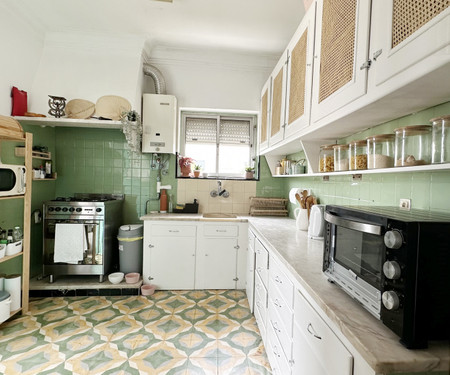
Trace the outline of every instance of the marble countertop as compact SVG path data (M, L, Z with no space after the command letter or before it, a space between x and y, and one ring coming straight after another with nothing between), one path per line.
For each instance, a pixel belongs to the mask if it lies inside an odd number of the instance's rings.
M339 329L365 360L376 372L385 374L394 373L437 371L449 371L450 357L449 344L445 342L430 342L429 349L419 350L408 350L401 345L397 336L336 285L329 283L322 271L322 261L323 241L308 239L306 231L298 231L295 226L295 220L287 218L249 217L248 219L251 227L269 248L290 271L328 317Z
M237 215L233 218L227 217L203 217L203 214L199 213L200 214L191 214L163 213L152 213L140 217L140 220L156 220L179 221L206 221L211 222L215 221L228 222L248 222L248 216Z

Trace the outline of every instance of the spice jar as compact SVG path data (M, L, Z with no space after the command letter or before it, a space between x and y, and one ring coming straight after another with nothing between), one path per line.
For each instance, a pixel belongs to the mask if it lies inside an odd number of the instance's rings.
M395 134L382 134L371 136L366 138L367 144L367 168L372 169L389 168L394 166L394 146Z
M349 153L348 155L349 150L349 146L347 145L335 145L333 146L334 154L334 171L347 171L349 168Z
M440 117L429 120L432 124L432 163L443 163L450 162L450 115Z
M409 126L395 129L395 166L413 166L429 164L431 160L431 125L417 125L415 126Z
M334 145L330 144L332 145L324 145L320 146L319 161L319 172L330 172L334 171L334 160L333 147Z
M354 141L349 144L349 153L350 157L349 170L362 170L367 169L367 140L360 140L358 141Z

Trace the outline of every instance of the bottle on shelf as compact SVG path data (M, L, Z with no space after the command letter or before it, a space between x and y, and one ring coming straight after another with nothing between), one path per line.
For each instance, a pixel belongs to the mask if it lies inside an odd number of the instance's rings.
M16 226L13 231L13 241L16 242L22 240L23 236L21 228L18 226Z
M7 240L8 243L12 243L14 241L13 238L13 231L12 229L8 229Z
M45 162L45 178L52 178L52 164L51 160L49 160Z
M167 213L167 196L166 191L165 189L161 189L160 204L160 213Z

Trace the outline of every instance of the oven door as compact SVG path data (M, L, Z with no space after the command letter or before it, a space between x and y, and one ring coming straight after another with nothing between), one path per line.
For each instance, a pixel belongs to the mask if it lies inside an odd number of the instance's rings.
M103 265L103 242L102 237L104 221L94 220L58 219L46 219L44 223L44 235L43 260L45 265L50 265L54 264L54 258L55 236L57 224L83 224L83 241L84 245L83 260L79 262L79 265Z
M379 317L381 293L382 289L383 277L382 268L385 260L384 227L380 225L368 223L341 217L325 212L324 218L329 225L329 240L330 244L329 255L329 272L333 275L332 279L337 282L342 286L353 296L366 306L375 316Z

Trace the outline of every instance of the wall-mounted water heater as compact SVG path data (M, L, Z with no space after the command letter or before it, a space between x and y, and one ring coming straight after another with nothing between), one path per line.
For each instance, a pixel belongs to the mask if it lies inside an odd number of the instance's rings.
M175 154L176 150L176 129L177 107L177 102L176 97L171 95L151 94L143 94L143 101L142 122L143 126L142 145L142 153L171 153Z

